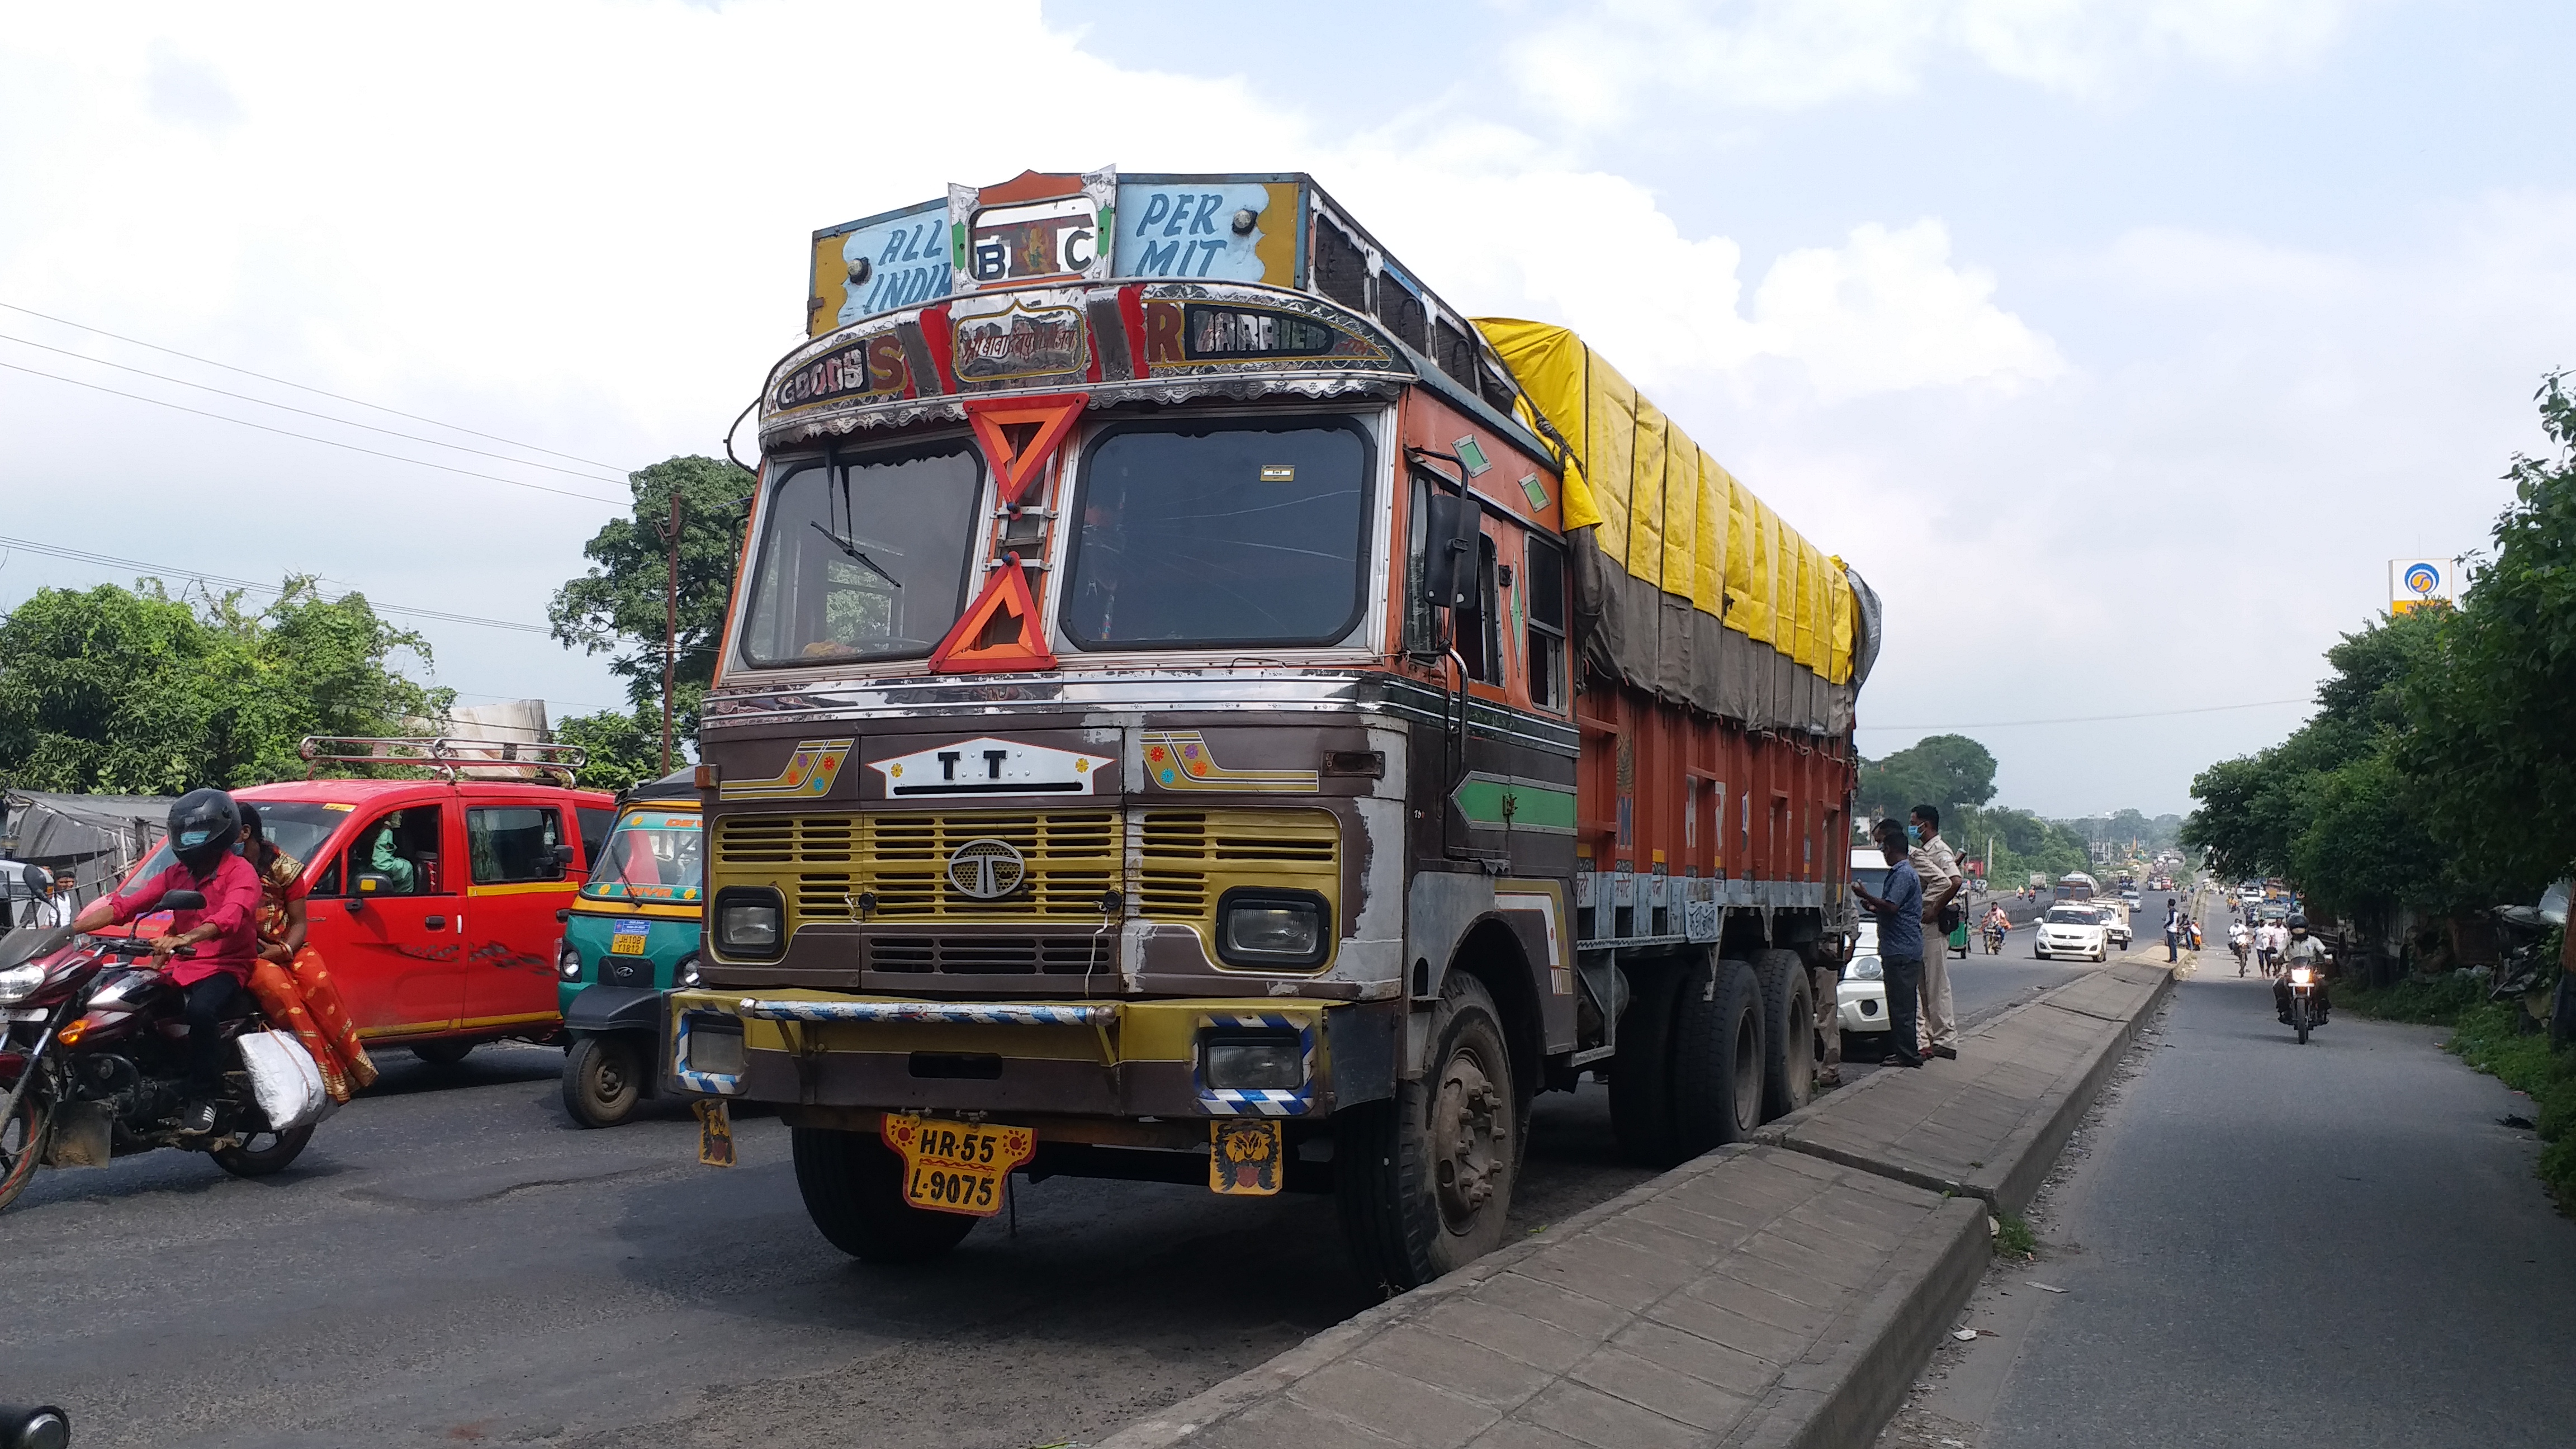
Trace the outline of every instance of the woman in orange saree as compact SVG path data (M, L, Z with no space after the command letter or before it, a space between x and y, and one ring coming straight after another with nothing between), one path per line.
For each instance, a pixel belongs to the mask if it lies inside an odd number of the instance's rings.
M251 987L267 1015L294 1034L314 1058L333 1101L344 1102L378 1076L348 1017L320 954L306 942L307 909L301 863L266 840L254 807L243 804L244 852L262 881L263 896L258 927L263 958L254 969Z

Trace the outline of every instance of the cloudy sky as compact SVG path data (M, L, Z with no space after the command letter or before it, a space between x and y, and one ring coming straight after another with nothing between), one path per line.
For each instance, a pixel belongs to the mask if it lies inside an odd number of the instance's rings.
M2542 446L2528 398L2543 371L2576 358L2576 191L2558 97L2576 9L2499 0L1753 0L1747 3L1024 3L957 8L849 3L62 6L0 3L0 537L230 579L313 571L389 605L530 625L623 492L622 471L717 439L800 328L810 230L1028 168L1309 171L1455 304L1575 325L1812 539L1852 560L1888 598L1890 649L1862 701L1869 753L1960 728L2002 758L2002 800L2051 813L2183 809L2194 770L2276 739L2302 719L2324 647L2383 603L2390 557L2456 554L2483 543L2510 454ZM621 698L605 669L531 632L411 614L466 702L537 695L576 713ZM0 545L0 608L39 588L126 580L136 570ZM147 343L475 431L459 432L217 369Z

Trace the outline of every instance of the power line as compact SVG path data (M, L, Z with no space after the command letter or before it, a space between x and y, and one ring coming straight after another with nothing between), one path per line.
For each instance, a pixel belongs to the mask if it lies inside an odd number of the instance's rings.
M181 569L1 535L0 546L101 566L132 569L144 574L181 577L269 594L283 594L282 586L185 569ZM550 628L540 625L369 601L369 607L377 611L538 634L550 634Z
M2313 703L2309 698L2291 699L2167 710L2079 717L1935 725L1856 725L1857 730L1913 730L1934 731L2088 723L2156 718Z
M0 340L178 385L185 386L331 423L489 458L521 466L544 469L591 481L624 482L623 478L602 478L594 473L529 460L338 417L331 414L301 408L123 364L1 333Z
M268 382L458 432L618 472L626 471L614 465L530 444L340 394L184 352L0 300L1 308L151 350Z
M224 415L12 363L0 362L0 368L42 377L77 386L236 425L313 442L384 459L506 484L511 486L620 507L630 506L631 499L613 499L413 458Z

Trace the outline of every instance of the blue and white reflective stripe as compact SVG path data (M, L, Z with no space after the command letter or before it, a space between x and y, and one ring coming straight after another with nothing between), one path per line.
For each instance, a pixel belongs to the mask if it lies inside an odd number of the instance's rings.
M1255 1116L1276 1117L1306 1115L1311 1109L1311 1089L1213 1089L1201 1088L1199 1102L1203 1112L1211 1116Z
M679 1017L674 1044L674 1077L688 1090L726 1096L741 1094L746 1088L744 1075L693 1071L687 1067L690 1057L690 1019L688 1013L682 1012Z
M1195 1067L1200 1076L1197 1097L1202 1114L1214 1117L1243 1116L1281 1117L1307 1115L1312 1109L1317 1071L1315 1017L1310 1015L1292 1016L1278 1013L1209 1011L1200 1016L1203 1026L1240 1029L1253 1028L1297 1031L1300 1040L1303 1084L1295 1089L1215 1089L1204 1085L1204 1056Z
M824 1022L925 1022L988 1025L1032 1025L1077 1026L1115 1023L1121 1011L1117 1004L1062 1005L893 1001L816 1001L745 999L738 1002L737 1013L747 1019Z

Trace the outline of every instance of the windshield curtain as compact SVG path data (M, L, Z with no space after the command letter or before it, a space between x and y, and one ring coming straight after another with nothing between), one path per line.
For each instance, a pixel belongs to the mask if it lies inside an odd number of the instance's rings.
M257 808L264 836L282 852L310 868L336 829L351 816L350 806L316 803L243 800L238 803ZM148 880L175 862L165 838L129 879L138 882Z
M1343 641L1360 619L1367 566L1372 445L1358 422L1344 417L1133 423L1108 430L1087 448L1076 511L1082 522L1069 557L1062 630L1085 649L1260 645L1324 646Z
M697 901L703 885L701 820L697 813L646 809L632 812L622 818L608 842L600 865L590 873L581 893L592 898Z
M982 464L970 441L961 438L807 464L789 473L774 487L764 513L763 538L744 629L743 656L752 665L770 666L927 657L965 608L976 516L982 493Z

